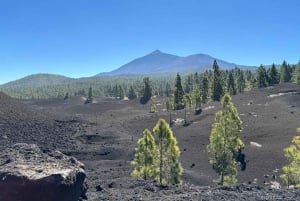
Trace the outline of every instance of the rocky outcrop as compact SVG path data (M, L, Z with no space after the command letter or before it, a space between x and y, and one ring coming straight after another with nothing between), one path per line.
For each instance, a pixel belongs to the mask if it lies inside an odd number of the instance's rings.
M76 201L84 199L86 190L84 165L74 158L65 155L58 151L54 151L49 153L45 153L39 149L37 145L32 144L18 143L0 152L0 201Z

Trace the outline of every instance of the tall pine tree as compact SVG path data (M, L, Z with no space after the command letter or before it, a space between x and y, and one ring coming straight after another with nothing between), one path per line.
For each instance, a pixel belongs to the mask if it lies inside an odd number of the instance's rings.
M135 99L136 97L137 99L137 96L133 87L134 86L130 86L128 94L128 98L131 100Z
M179 74L179 72L176 77L175 85L174 98L174 105L176 109L178 107L176 106L183 104L183 97L184 93L181 82L181 78Z
M269 84L272 86L279 83L279 74L275 65L276 64L272 64L271 68L269 72L269 76L270 82Z
M230 95L236 95L236 90L235 83L233 75L233 73L231 70L229 73L227 87L227 91L228 91Z
M89 87L88 96L85 102L85 104L92 103L93 101L92 88L93 87Z
M177 144L177 141L168 123L163 119L159 119L157 123L153 129L153 131L157 137L157 144L159 151L159 158L158 156L159 164L159 182L162 184L168 184L166 185L175 184L180 184L181 182L180 176L182 175L183 170L179 161L180 152L179 148Z
M210 142L207 148L209 152L212 156L210 159L210 163L212 164L213 168L219 175L219 179L215 180L215 182L221 185L225 185L229 184L236 183L237 169L239 163L239 159L238 155L241 156L241 150L244 145L239 135L242 130L242 122L239 117L237 110L233 104L231 98L229 94L225 94L221 102L222 106L222 110L216 113L215 123L213 124L210 136Z
M289 66L286 61L283 61L283 62L280 69L280 83L289 82L291 79L291 71Z
M258 88L267 87L268 85L268 78L267 73L263 65L259 65L261 66L257 69L256 75L257 73L256 78L256 84Z
M204 104L208 101L209 87L209 83L208 79L206 75L205 74L202 81L201 94L201 99L203 104Z
M244 72L242 70L238 69L238 73L237 84L237 89L239 93L243 93L245 88L245 83Z
M215 101L220 101L221 98L223 94L222 79L221 72L218 65L216 60L214 60L213 67L213 74L212 91L212 100Z
M144 84L143 91L143 95L140 100L140 101L142 104L146 104L151 98L152 94L152 89L150 83L149 77L145 77L143 80Z
M295 68L294 74L293 78L294 76L294 82L298 84L300 84L300 61L299 61Z

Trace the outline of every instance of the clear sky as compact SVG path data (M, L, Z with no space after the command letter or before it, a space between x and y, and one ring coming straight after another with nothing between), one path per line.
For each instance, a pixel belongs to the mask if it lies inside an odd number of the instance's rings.
M23 77L30 74L41 73L49 73L60 74L72 77L92 76L98 73L113 70L130 61L158 49L165 52L181 56L199 53L204 53L231 62L244 65L254 65L280 63L285 59L290 63L296 63L300 58L300 0L294 0L25 0L0 0L0 84Z

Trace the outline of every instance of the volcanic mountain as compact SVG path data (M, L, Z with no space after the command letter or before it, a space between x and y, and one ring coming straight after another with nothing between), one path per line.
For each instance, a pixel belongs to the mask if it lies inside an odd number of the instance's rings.
M196 54L183 57L170 54L162 52L158 50L156 50L142 57L136 59L110 72L97 74L100 75L111 75L134 74L143 74L166 73L189 72L196 71L200 71L211 67L215 58L222 69L229 69L233 68L237 66L236 64L227 62L213 57L205 54Z

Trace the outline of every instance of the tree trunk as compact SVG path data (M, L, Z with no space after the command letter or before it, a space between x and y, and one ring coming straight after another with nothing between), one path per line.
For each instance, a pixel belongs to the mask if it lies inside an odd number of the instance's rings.
M162 144L162 140L163 142L162 138L162 134L159 135L161 135L160 138L160 171L159 176L160 184L162 184L162 174L163 162L163 158L162 153L163 155Z
M221 183L222 187L224 183L224 175L222 171L221 173Z
M186 103L185 106L185 112L184 123L186 126Z

